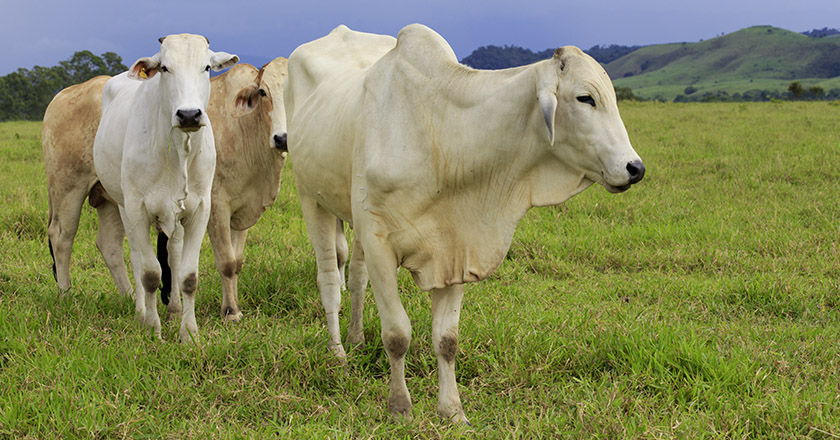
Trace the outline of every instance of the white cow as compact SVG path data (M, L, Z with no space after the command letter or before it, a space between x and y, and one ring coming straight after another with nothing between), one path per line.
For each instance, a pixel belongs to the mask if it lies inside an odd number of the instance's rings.
M212 122L217 156L211 199L211 211L208 230L216 261L222 280L222 316L228 320L240 320L237 279L243 264L242 252L247 231L259 218L264 209L275 200L286 155L286 122L283 100L287 58L279 57L259 69L247 64L238 64L225 73L211 79L211 94L207 111ZM54 268L60 291L69 290L69 260L83 202L88 195L91 205L96 207L99 220L99 235L97 243L121 293L128 296L132 290L124 262L122 246L125 237L117 206L106 198L93 166L93 144L101 113L102 89L109 77L102 76L62 90L48 106L44 120L42 138L50 205L49 240L54 259ZM181 312L181 302L177 295L170 298L168 316L178 316Z
M455 379L454 366L458 343L458 323L464 283L485 279L499 266L508 250L518 222L530 207L559 204L597 182L611 192L622 192L643 178L644 166L631 145L617 107L613 85L599 64L574 46L559 48L551 59L518 68L483 72L460 65L447 42L430 28L415 24L403 28L396 39L355 32L341 25L325 37L298 47L290 57L286 97L289 149L307 228L317 256L319 289L325 306L334 350L343 356L335 318L339 302L339 278L334 264L335 218L353 223L355 240L350 269L353 317L360 316L366 265L382 324L382 339L392 368L388 407L393 414L408 414L412 404L405 381L405 357L412 329L397 290L397 267L406 267L421 290L432 291L433 326L432 337L438 360L440 387L438 413L457 422L466 422Z
M153 56L137 60L128 71L109 80L103 91L102 118L95 137L93 155L96 172L108 197L118 205L128 239L135 282L135 310L146 327L160 338L160 320L157 313L156 294L161 281L161 269L150 241L150 228L153 224L169 237L169 261L174 280L173 290L184 294L184 311L179 334L182 342L187 343L198 337L194 308L200 246L210 214L210 196L216 157L212 128L206 113L210 92L209 69L220 70L238 62L238 57L227 53L210 51L207 39L199 35L179 34L162 38L160 52Z

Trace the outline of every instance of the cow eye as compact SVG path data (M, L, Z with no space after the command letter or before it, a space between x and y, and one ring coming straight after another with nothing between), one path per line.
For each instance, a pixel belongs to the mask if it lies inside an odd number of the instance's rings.
M261 88L258 91L259 95L263 97L267 96L267 94L265 90Z
M169 70L166 66L162 66L161 65L160 70L162 73L166 73L170 71Z
M583 95L585 96L580 96L576 98L578 102L579 102L591 105L593 107L597 106L593 97L589 95Z
M205 72L209 72L211 68L211 66L209 65L207 65L204 70Z

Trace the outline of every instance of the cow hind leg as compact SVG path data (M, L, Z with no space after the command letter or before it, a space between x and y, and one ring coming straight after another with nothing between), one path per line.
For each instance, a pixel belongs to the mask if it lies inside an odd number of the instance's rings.
M73 243L78 228L82 205L87 194L87 187L75 187L61 194L55 194L53 189L50 190L49 203L50 215L47 232L50 251L53 259L53 271L60 293L66 293L71 287L69 269Z
M463 297L464 285L460 284L434 290L432 298L433 325L432 332L433 343L438 363L439 382L438 411L440 415L457 423L468 423L464 413L457 386L455 372L455 361L458 348L458 327L461 303Z
M168 237L161 231L158 236L158 259L162 268L161 298L163 299L164 290L168 291L168 301L162 301L167 307L167 321L173 320L181 317L183 312L183 308L181 300L182 287L180 282L181 274L180 269L183 251L184 239L183 227L176 225L171 237ZM163 247L161 244L161 238L163 238Z
M125 232L117 205L109 201L104 201L96 206L99 222L98 234L96 244L110 272L120 294L129 298L132 294L132 288L126 268L123 247Z
M341 343L338 313L341 305L340 289L341 283L338 267L336 246L336 217L317 204L317 202L299 190L302 210L308 233L316 255L317 273L317 283L325 313L328 330L330 337L330 349L338 357L342 359L346 358L346 353Z
M341 219L336 219L336 238L335 240L337 265L339 274L340 283L340 290L344 291L346 287L345 282L346 278L345 273L346 264L348 260L349 251L347 241L344 232L344 223Z
M367 269L365 263L364 250L361 242L354 235L354 243L350 261L348 285L351 296L351 316L346 341L347 347L354 347L364 344L365 340L363 329L363 319L365 295L368 282L368 278Z

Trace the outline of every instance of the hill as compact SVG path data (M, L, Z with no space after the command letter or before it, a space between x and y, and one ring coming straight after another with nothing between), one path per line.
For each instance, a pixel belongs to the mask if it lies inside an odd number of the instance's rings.
M712 39L695 43L663 44L643 47L605 65L616 87L630 87L637 96L649 99L673 100L681 95L726 94L755 94L762 91L778 94L784 93L792 81L799 81L806 87L819 86L827 92L833 89L835 94L840 95L840 38L833 36L822 38L810 38L804 34L769 26L755 26Z

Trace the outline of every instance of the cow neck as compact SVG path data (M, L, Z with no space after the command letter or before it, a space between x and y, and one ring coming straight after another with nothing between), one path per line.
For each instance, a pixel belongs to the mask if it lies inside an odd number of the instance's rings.
M581 174L572 170L551 153L546 127L537 98L537 83L544 70L553 68L545 61L531 65L497 71L472 70L459 65L450 67L449 75L437 76L446 80L436 80L428 97L430 116L437 119L435 126L443 127L441 133L463 133L462 127L483 127L479 130L466 130L472 138L448 143L449 148L432 151L432 155L438 154L437 160L445 169L447 164L465 164L476 172L472 174L478 184L485 185L491 183L499 189L499 194L520 194L514 199L505 201L507 208L517 212L514 217L519 218L532 206L560 203L580 191ZM451 180L457 176L447 176L443 180Z
M167 180L167 187L169 188L170 198L174 205L177 213L184 209L184 202L188 195L188 189L189 179L188 170L192 157L194 157L192 137L200 132L190 133L183 132L172 126L166 144L167 150L164 154L167 160L166 165L165 177Z

